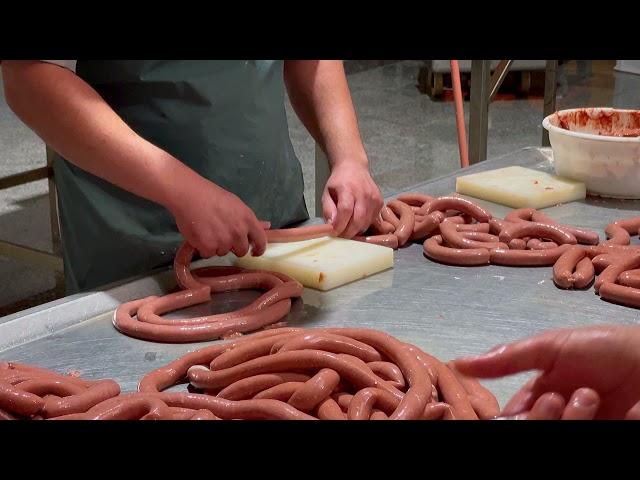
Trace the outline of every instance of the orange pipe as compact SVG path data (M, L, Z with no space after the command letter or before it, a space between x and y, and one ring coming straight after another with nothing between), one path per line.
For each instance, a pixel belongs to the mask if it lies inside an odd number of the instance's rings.
M454 96L456 123L457 129L461 168L469 167L468 152L468 147L466 139L466 135L464 113L463 101L459 65L457 60L451 60L451 73Z

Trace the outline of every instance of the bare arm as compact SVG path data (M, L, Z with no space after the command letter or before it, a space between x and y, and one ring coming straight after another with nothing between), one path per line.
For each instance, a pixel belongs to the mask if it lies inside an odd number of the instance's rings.
M264 233L253 213L243 204L241 226L227 223L223 209L231 207L219 203L242 203L238 198L202 177L171 155L137 135L111 108L94 89L72 72L58 66L37 61L3 61L2 66L6 101L12 110L50 146L73 164L126 190L164 206L173 214L182 233L205 256L227 253L236 243L239 250L245 250L239 237L250 235L262 245L265 240ZM196 209L205 210L205 206L197 201L200 195L205 204L213 203L210 218L202 218ZM222 226L225 230L221 237L214 232ZM218 201L212 203L214 196Z
M331 166L332 174L323 195L323 210L326 219L331 222L339 233L348 238L352 237L368 227L382 206L382 198L379 190L370 176L368 159L360 136L355 112L348 87L342 61L324 60L293 60L285 62L285 80L290 99L297 114L305 126L327 154Z
M142 138L129 128L94 89L69 70L50 64L34 61L4 61L2 67L7 102L14 112L50 146L75 165L124 189L169 208L175 203L174 197L182 194L170 185L171 179L180 179L182 185L200 181L198 175L172 156Z
M357 121L344 70L342 61L320 61L286 61L285 66L285 79L291 102L298 116L314 138L321 146L327 155L332 167L342 162L354 162L369 165L358 128Z

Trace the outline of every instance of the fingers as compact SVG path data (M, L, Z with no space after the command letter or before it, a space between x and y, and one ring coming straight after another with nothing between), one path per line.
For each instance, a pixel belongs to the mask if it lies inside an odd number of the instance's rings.
M588 388L580 388L574 392L571 398L565 408L561 418L563 420L591 420L595 417L600 405L600 398L597 392Z
M249 249L249 238L245 235L238 238L235 242L231 251L238 257L243 257L248 253Z
M212 246L206 246L201 242L190 241L191 245L193 245L198 254L201 258L206 259L215 256L217 247L215 244L208 244Z
M561 395L553 392L549 392L540 396L526 416L526 420L557 420L561 418L563 414L565 406L565 401Z
M202 258L209 258L215 256L225 256L231 252L240 257L245 256L249 251L250 247L254 256L262 255L265 251L267 242L266 237L265 228L270 228L269 222L261 222L256 219L250 217L243 222L238 219L238 223L223 229L218 229L208 232L208 235L204 235L200 232L195 233L195 238L188 240L197 250Z
M334 225L336 214L337 216L337 208L333 198L330 193L329 188L326 187L321 199L322 203L323 215L325 222Z
M337 236L342 236L353 215L355 200L352 194L347 191L342 191L338 197L336 218L332 223Z
M502 411L500 416L513 416L530 410L539 395L536 395L534 391L534 387L539 377L535 377L526 382L525 384L509 401Z
M351 219L342 235L345 238L350 239L366 230L371 223L371 221L367 206L364 201L357 201L355 205Z
M259 256L263 255L266 249L267 244L267 240L265 230L265 223L268 223L270 228L270 222L256 222L250 222L249 227L248 237L248 241L251 245L252 256Z
M570 333L566 331L556 331L554 332L547 332L534 337L509 344L496 347L483 355L458 359L454 363L457 370L466 375L482 378L494 378L530 370L547 370L552 366L559 352L560 348Z
M588 388L580 388L573 393L568 403L565 403L563 396L555 392L548 392L540 395L529 410L524 412L520 411L515 414L504 413L499 419L532 420L591 420L595 418L600 405L600 397L596 391Z

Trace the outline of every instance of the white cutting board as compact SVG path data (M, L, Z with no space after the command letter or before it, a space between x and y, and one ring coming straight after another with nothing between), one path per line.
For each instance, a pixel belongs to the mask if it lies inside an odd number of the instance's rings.
M265 254L259 257L253 257L249 254L236 260L236 265L244 268L268 270L283 273L294 278L307 287L325 291L369 276L393 267L394 252L391 248L339 238L322 238L290 243L273 243L268 245Z
M529 207L538 209L582 199L586 197L586 189L585 184L540 171L517 166L503 168L457 177L456 182L456 192L462 194L515 208Z

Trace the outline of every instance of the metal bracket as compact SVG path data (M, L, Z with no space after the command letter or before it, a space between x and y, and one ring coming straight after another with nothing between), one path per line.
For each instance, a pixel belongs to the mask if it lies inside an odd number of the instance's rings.
M544 118L556 111L556 99L557 81L556 76L558 65L558 60L547 60L545 74L545 92L544 97L543 118ZM546 147L550 146L548 131L543 128L542 131L542 146Z
M41 167L39 168L1 178L0 179L0 190L6 189L43 179L49 177L49 167Z
M491 76L490 71L490 60L472 60L471 79L470 115L469 120L469 163L474 164L487 159L488 113L489 104L494 98L505 78L514 60L501 60ZM556 80L557 60L547 60L545 82L544 117L554 112L556 108ZM548 133L543 129L542 146L549 146Z
M504 80L510 68L513 63L513 60L501 60L490 79L489 94L489 102L493 101L493 100Z
M44 251L6 241L0 241L0 255L6 256L34 264L54 269L57 272L63 272L63 262L62 258L54 254Z

